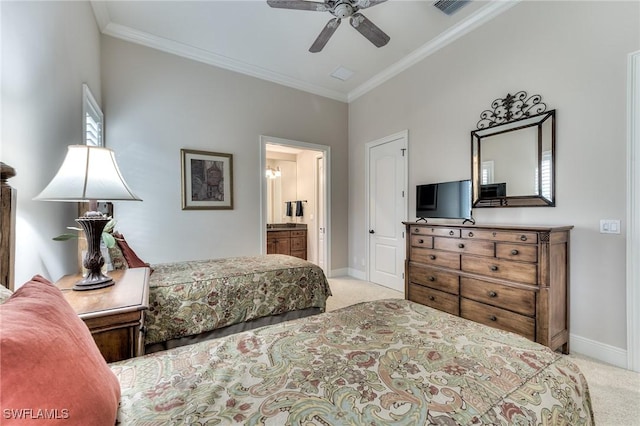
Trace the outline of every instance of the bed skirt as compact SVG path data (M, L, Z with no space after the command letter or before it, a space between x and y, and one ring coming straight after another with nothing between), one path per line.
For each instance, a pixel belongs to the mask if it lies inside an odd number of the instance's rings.
M256 319L235 324L196 335L193 335L153 344L146 345L145 350L145 354L171 349L177 347L196 343L211 339L215 339L269 325L271 325L291 320L319 314L325 311L321 308L312 308L305 309L287 312L281 314L258 318Z

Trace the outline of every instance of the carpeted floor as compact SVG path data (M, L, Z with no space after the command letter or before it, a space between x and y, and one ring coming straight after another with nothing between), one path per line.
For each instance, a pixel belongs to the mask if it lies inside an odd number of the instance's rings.
M599 426L640 426L640 374L602 363L582 355L573 353L569 356L574 363L578 365L588 382L595 416L595 424ZM404 294L375 284L349 277L329 278L330 285L333 295L327 302L327 311L333 310L364 301L389 298L403 298Z

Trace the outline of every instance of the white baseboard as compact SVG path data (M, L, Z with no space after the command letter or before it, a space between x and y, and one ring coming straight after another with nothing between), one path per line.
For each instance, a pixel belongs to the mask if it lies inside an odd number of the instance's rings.
M361 280L366 281L366 272L357 270L352 268L348 268L348 275L354 278Z
M346 277L346 276L361 280L366 281L366 272L357 270L349 267L347 268L335 269L331 271L331 275L327 278L338 277Z
M578 353L598 360L621 368L627 369L627 351L623 349L592 340L572 334L570 334L570 351Z
M329 274L328 278L334 277L338 277L345 276L349 275L349 268L341 268L339 269L334 269L330 271L330 276Z

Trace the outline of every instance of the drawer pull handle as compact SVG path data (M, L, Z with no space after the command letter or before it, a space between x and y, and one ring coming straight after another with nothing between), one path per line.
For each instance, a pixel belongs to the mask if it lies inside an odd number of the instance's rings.
M429 276L428 279L431 283L432 282L436 281L436 278L433 276Z
M493 322L497 321L497 317L493 315L492 314L489 318L490 321L495 321Z
M515 255L514 256L519 254L519 251L517 249L513 249L511 252L511 255Z
M418 234L419 232L420 234L420 229L419 228L415 228L414 231L414 233Z
M474 236L473 232L469 232L468 235L469 237L473 237Z
M419 239L418 242L419 244L423 244L424 242L424 240L423 239Z
M436 258L436 256L435 255L431 255L428 257L432 260L435 260Z
M460 249L464 248L464 244L463 243L459 243L458 246L458 248L462 248Z
M489 291L488 294L488 296L492 298L497 297L497 293L494 291Z
M450 236L453 236L454 235L454 231L452 229L449 233Z
M431 301L434 301L435 299L435 297L434 296L430 296L427 298Z
M523 241L527 241L527 236L525 235L521 235L520 240Z
M498 266L496 265L492 265L490 268L490 270L495 272L496 271L498 270Z

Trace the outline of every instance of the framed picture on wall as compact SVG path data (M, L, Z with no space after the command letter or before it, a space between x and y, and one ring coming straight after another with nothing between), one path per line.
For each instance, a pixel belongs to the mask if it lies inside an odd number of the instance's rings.
M233 209L233 184L232 154L228 154L185 149L181 149L182 193L182 210L202 210Z

